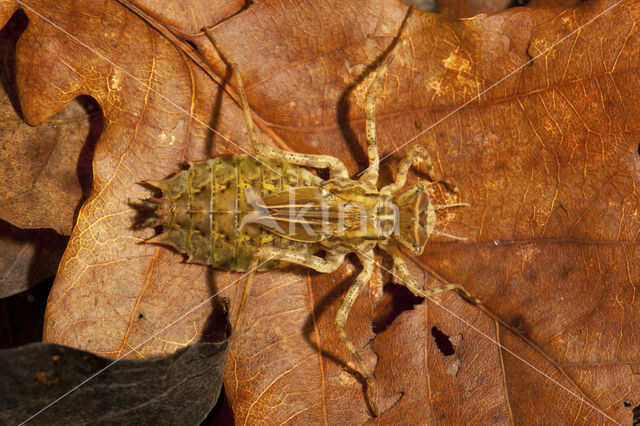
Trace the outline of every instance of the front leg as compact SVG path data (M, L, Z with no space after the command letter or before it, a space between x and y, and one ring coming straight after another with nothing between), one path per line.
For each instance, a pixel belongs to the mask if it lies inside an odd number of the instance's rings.
M400 40L404 32L407 23L414 10L413 4L406 14L391 48L381 62L371 83L368 88L365 99L365 118L366 134L367 152L369 161L369 165L360 178L360 181L367 182L375 187L377 183L379 171L379 157L375 121L376 93L381 81L386 74L388 67L396 55L398 50L401 45Z
M396 272L401 281L401 285L405 286L408 290L416 296L424 298L430 298L433 296L450 291L455 291L468 302L475 305L481 304L481 301L473 295L461 285L456 283L449 283L436 288L428 289L424 289L419 287L415 279L410 273L406 265L398 248L394 246L382 246L380 247L392 256Z
M382 188L380 192L382 194L395 194L403 188L406 182L408 172L411 167L421 162L426 166L427 175L432 182L441 182L454 192L458 192L455 186L450 180L442 180L435 172L431 158L427 150L422 145L414 144L400 163L397 172L395 182Z

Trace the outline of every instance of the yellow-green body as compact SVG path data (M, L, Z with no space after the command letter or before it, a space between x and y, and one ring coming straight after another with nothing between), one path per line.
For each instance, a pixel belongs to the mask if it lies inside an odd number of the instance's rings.
M238 66L226 55L209 30L205 28L205 33L224 62L229 65L235 78L249 137L256 156L242 155L215 158L194 164L170 178L149 184L162 190L162 197L143 200L142 208L152 212L141 226L162 227L162 233L146 242L170 245L189 256L189 261L233 271L249 271L237 311L235 329L240 331L244 311L256 269L271 269L289 264L302 265L321 273L331 273L339 267L349 253L355 253L363 268L347 292L335 318L336 332L357 361L362 376L366 379L367 400L375 416L378 412L372 389L373 374L346 334L345 326L349 312L364 285L370 280L374 269L374 247L378 247L392 257L397 278L416 296L426 297L454 289L474 304L480 302L458 284L449 284L433 289L425 289L411 275L400 253L400 246L417 255L421 254L431 233L458 238L435 230L436 210L469 204L432 205L427 190L428 182L419 182L405 189L408 171L413 164L424 163L430 182L443 182L451 189L455 188L451 182L439 180L428 152L420 145L414 144L399 163L395 181L378 190L379 158L375 125L375 92L400 45L396 40L381 61L365 98L366 143L369 166L358 179L350 179L344 163L339 159L328 155L291 152L260 144L255 132L251 112ZM329 179L323 180L308 169L328 169ZM399 31L401 35L414 8L410 8Z
M170 245L189 256L187 261L235 271L246 271L256 250L264 246L306 251L309 244L284 238L255 223L240 226L245 215L253 210L247 199L248 190L262 197L297 187L312 186L322 180L305 168L282 161L264 160L258 161L249 155L230 155L190 164L190 167L163 181L161 186L167 210L164 216L168 221L162 225L163 232L151 241ZM273 261L263 265L261 269L271 269L286 265L286 262Z

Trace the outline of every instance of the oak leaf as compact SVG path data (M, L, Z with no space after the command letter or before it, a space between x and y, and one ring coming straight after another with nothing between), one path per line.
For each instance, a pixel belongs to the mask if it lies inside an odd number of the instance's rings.
M24 230L13 227L6 223L0 222L0 298L6 297L20 293L40 283L44 280L55 275L57 267L67 242L67 239L49 230Z
M375 384L383 422L540 423L547 421L580 423L631 422L633 407L640 402L638 342L640 317L637 298L638 160L637 82L638 3L600 0L565 9L516 9L461 21L418 12L409 24L404 44L390 68L377 102L378 143L384 156L383 179L391 180L396 162L411 143L421 143L432 153L438 173L457 182L460 198L473 206L440 216L439 229L469 238L465 243L434 237L411 271L427 286L458 281L486 303L487 307L544 349L551 363L481 311L450 294L401 314L386 330L375 336L370 324L382 286L389 279L382 268L351 310L347 331L377 374ZM87 94L98 100L105 117L105 130L95 149L93 190L81 210L50 297L44 340L75 346L112 357L152 357L168 353L204 337L209 297L219 291L237 302L242 276L181 263L181 256L166 249L138 244L153 233L130 229L135 213L128 202L149 195L137 182L169 176L184 161L250 149L233 82L220 89L227 67L213 58L197 23L185 16L136 14L116 3L83 1L61 7L34 0L25 11L31 20L17 51L19 92L25 118L36 125L78 95ZM363 102L372 67L393 40L407 7L399 1L311 2L288 3L264 1L214 26L214 35L240 67L262 140L299 152L331 154L343 160L353 174L365 168ZM344 368L352 360L334 332L333 321L341 297L359 267L346 263L336 274L320 275L296 268L258 275L244 326L235 341L226 370L226 390L238 423L271 422L365 423L369 418L361 384ZM454 353L444 356L433 336L447 336ZM443 187L433 186L433 199L443 201L448 195ZM187 56L204 51L205 63L197 66ZM168 43L167 34L177 35L185 44ZM560 366L577 386L559 373Z
M0 188L0 298L19 293L55 274L67 240L53 231L28 228L50 228L67 235L71 233L75 211L79 206L82 190L78 177L85 169L77 166L81 151L89 151L93 145L87 140L90 135L90 118L82 102L75 100L62 111L41 126L34 128L24 123L16 109L18 104L17 95L12 84L16 40L27 24L25 14L18 13L0 32L0 65L4 72L0 76L4 90L0 94L0 177L3 183Z
M14 51L16 38L27 23L23 14L17 14L0 33L0 62L7 73L0 76L5 90L0 93L0 138L3 143L0 152L0 175L4 184L0 187L0 218L18 227L26 229L51 228L60 234L69 235L85 189L90 185L91 173L86 163L91 157L96 137L101 129L101 116L93 110L94 104L87 98L75 99L57 114L35 128L26 124L18 114L15 90L11 82L14 76Z

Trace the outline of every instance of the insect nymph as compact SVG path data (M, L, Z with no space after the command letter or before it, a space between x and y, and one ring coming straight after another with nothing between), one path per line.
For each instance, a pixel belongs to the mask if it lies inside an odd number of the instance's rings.
M374 118L377 89L400 45L399 41L412 11L410 7L392 48L382 60L367 91L365 103L366 138L369 167L357 180L350 179L344 163L336 157L289 152L262 145L258 142L238 67L224 52L209 31L205 31L219 55L232 69L236 80L248 131L256 155L235 155L215 158L194 164L166 180L149 183L162 190L162 197L145 200L145 206L154 212L144 226L161 226L163 232L147 242L171 245L188 256L188 261L234 271L249 271L235 323L235 332L240 332L242 317L255 269L266 270L292 264L302 265L322 273L332 273L342 264L347 254L355 252L363 268L349 289L335 318L335 327L342 340L357 362L361 373L367 382L367 397L374 415L378 411L371 390L373 376L345 332L344 328L350 309L364 285L369 282L374 268L374 247L379 247L392 257L396 273L410 291L422 298L455 289L471 301L476 300L459 284L449 284L433 289L423 289L410 274L400 252L401 246L416 255L421 254L430 235L439 233L436 229L436 210L468 204L433 205L427 193L427 181L404 188L410 167L422 162L432 183L440 181L434 171L428 152L420 145L414 144L397 168L396 181L377 190L379 159ZM325 180L311 172L310 168L329 169L329 179Z

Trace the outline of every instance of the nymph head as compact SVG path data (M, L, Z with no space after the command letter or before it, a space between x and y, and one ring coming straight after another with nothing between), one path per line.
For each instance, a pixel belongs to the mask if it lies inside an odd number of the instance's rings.
M434 208L429 198L427 190L427 184L424 182L420 182L399 193L395 196L394 202L397 207L397 213L396 228L394 232L394 238L414 255L418 255L422 253L429 237L434 231L436 220L436 216Z

